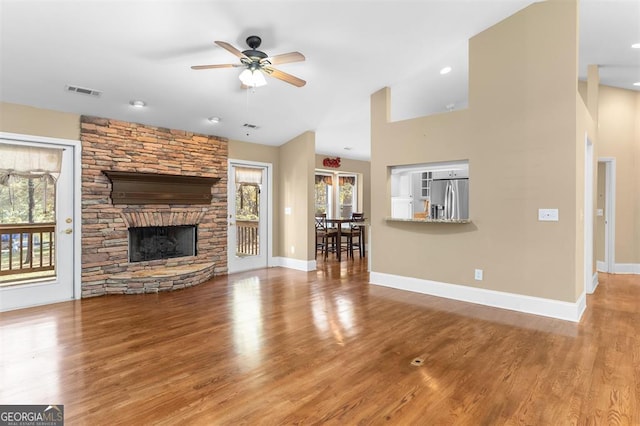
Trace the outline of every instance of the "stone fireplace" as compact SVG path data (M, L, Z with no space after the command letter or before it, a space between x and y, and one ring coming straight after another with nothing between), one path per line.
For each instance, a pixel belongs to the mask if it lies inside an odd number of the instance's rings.
M222 138L99 118L83 116L81 120L82 162L82 296L87 297L115 293L125 294L146 293L177 289L199 284L214 275L226 273L226 213L227 140ZM141 256L130 258L129 230L148 228L142 234L148 241L144 243ZM164 187L157 191L157 182L132 188L129 183L138 179L145 179L152 174ZM178 242L174 230L190 230L194 244ZM164 252L166 258L154 259L148 256L154 244L157 252ZM178 246L190 246L191 251L168 254ZM125 180L115 185L111 178L117 175Z

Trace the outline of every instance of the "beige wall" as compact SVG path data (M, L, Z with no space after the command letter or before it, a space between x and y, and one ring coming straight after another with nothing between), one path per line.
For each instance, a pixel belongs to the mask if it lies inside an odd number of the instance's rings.
M576 301L584 286L583 219L584 134L588 124L585 107L579 105L577 87L577 6L575 2L558 1L534 4L470 40L469 109L393 123L389 123L390 89L384 89L372 95L372 135L371 186L382 190L372 192L372 271L572 302ZM472 223L463 225L398 223L384 220L390 214L389 165L469 159L470 169L470 214ZM538 222L538 208L559 208L559 222ZM484 281L474 281L474 268L484 269Z
M0 102L0 131L5 132L74 140L80 140L80 115L36 108L22 105Z
M272 219L273 227L273 232L271 244L273 256L281 256L280 249L280 239L279 226L283 209L280 202L279 181L279 147L263 145L259 144L230 140L228 145L229 149L229 159L234 160L238 160L251 161L272 164L273 177L272 175L273 187L272 199L273 205L273 215Z
M321 155L315 154L315 168L318 170L325 170L331 172L336 172L355 173L359 175L360 183L358 198L358 211L363 212L367 218L370 217L371 206L370 197L371 191L370 180L370 162L364 161L341 158L341 166L338 168L327 168L322 164L324 159L328 157L327 155Z
M599 126L598 157L612 157L616 159L615 254L615 263L640 263L640 92L616 88L601 85L599 89Z
M306 132L279 147L280 177L278 181L281 205L276 207L281 209L280 230L280 244L279 255L288 258L307 261L315 258L314 236L313 201L315 158L315 132ZM290 209L290 214L285 214L285 209Z

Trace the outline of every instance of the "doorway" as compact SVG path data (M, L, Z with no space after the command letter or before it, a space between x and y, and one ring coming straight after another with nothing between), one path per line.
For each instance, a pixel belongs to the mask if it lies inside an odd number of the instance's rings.
M611 273L615 273L615 185L616 165L615 158L603 157L598 159L598 166L596 212L596 233L595 240L596 262L597 271Z
M17 162L22 165L27 161L40 164L18 172L18 168L9 173L5 170L4 197L2 201L3 218L0 224L0 230L3 234L2 243L2 270L0 285L0 311L9 310L64 301L80 297L80 227L78 223L80 216L80 182L80 143L75 141L4 133L0 133L0 144L4 145L3 156L7 158L7 152L13 152ZM37 153L53 156L58 169L44 172ZM28 214L15 210L28 205ZM21 181L26 181L27 190L20 190Z
M228 193L228 272L230 273L267 267L270 263L271 253L271 194L271 164L233 160L229 160Z

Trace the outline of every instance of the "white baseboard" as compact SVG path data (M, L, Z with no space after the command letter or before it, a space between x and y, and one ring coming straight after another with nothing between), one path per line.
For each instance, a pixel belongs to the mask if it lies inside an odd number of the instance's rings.
M589 294L593 294L595 291L599 283L598 276L598 272L595 272L592 277L592 280L590 288L588 291Z
M606 262L602 261L596 261L596 267L597 271L602 272L608 272L608 270Z
M640 264L635 263L616 263L614 267L614 273L619 274L640 274Z
M303 260L289 258L283 257L273 257L273 266L278 266L298 270L307 272L317 270L316 260L307 261Z
M584 292L575 303L490 290L408 277L375 272L370 272L370 284L378 285L461 301L548 317L575 322L579 322L586 307L586 296Z

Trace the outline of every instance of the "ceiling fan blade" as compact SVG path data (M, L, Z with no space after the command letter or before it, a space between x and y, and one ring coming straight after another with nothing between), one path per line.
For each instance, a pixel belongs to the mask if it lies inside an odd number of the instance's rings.
M251 60L246 55L227 42L221 41L215 41L216 44L225 49L234 55L241 59Z
M219 64L215 65L203 65L191 66L191 69L198 70L208 69L227 68L233 68L243 66L242 64Z
M263 59L261 62L265 62L266 61L273 65L277 65L287 63L305 61L305 56L299 52L291 52L289 53L277 55Z
M270 76L288 83L293 85L297 87L301 87L305 85L306 81L292 75L276 69L272 67L263 67L262 70Z

